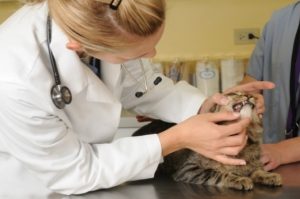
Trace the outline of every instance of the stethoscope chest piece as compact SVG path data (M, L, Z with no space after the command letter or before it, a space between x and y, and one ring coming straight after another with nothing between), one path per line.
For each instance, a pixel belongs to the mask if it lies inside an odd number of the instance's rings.
M70 90L65 86L57 85L53 85L51 89L51 98L54 104L58 109L62 109L64 108L66 104L70 104L72 100L72 95Z

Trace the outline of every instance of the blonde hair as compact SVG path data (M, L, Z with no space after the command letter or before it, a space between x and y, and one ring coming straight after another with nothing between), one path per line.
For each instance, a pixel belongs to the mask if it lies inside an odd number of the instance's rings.
M117 10L111 9L109 5L112 0L48 0L49 9L51 15L55 21L66 34L75 41L79 42L86 52L90 53L107 51L112 52L121 51L133 45L134 41L130 38L133 36L144 38L154 34L163 25L165 18L165 0L122 0ZM46 0L26 0L27 3L38 3Z
M43 2L46 0L18 0L21 2L27 4L34 4Z

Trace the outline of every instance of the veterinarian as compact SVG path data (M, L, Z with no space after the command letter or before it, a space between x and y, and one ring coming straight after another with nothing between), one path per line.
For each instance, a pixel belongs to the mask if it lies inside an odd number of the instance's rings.
M300 161L300 154L299 149L300 143L299 130L298 125L300 121L299 75L300 67L300 31L299 27L300 11L300 2L298 1L290 5L275 12L269 22L267 23L252 55L248 69L248 73L243 82L249 82L259 80L273 81L276 85L275 89L264 92L266 111L264 115L264 141L262 161L265 165L265 170L271 170L281 165L290 163Z
M109 188L127 181L143 179L152 177L162 157L182 148L189 148L206 156L226 164L245 164L244 160L233 159L227 156L237 154L245 144L247 139L244 130L249 122L247 118L230 125L216 125L218 121L235 120L239 118L239 114L227 113L210 114L205 112L215 103L226 104L226 99L219 93L207 99L195 88L182 81L174 85L170 79L152 70L151 65L146 59L155 56L155 47L163 34L165 17L165 2L161 0L84 0L53 0L49 1L31 0L0 26L0 54L1 62L0 85L0 177L1 192L20 194L44 195L53 192L65 194L79 194L103 188ZM122 106L139 114L179 124L161 134L113 140L119 124ZM238 90L253 91L272 88L273 84L269 82L257 82L236 88ZM259 110L263 112L264 107L261 99ZM203 114L198 114L200 107Z

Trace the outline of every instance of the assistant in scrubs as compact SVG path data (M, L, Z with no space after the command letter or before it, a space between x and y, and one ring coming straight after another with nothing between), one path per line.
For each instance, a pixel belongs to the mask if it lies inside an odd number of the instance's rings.
M265 105L266 109L263 122L264 126L264 141L262 162L264 163L266 170L271 170L281 165L290 163L300 161L299 144L300 146L299 127L300 118L299 89L300 57L300 30L299 26L300 12L300 2L298 1L275 12L270 20L265 26L263 33L251 57L246 77L242 82L249 82L258 80L273 81L276 85L276 89L264 91Z

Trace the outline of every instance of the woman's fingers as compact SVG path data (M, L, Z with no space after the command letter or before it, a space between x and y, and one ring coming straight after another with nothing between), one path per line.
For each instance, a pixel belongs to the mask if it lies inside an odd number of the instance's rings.
M234 135L243 133L244 134L246 133L245 130L249 124L250 123L250 119L248 118L244 118L236 122L230 124L220 125L219 126L221 132L222 130L222 133L223 137L234 136Z
M237 155L244 147L247 141L246 129L249 124L250 118L240 119L240 113L228 112L219 112L217 113L209 113L197 115L181 123L176 127L179 129L183 129L187 128L191 130L187 131L183 131L186 133L180 135L184 137L183 147L191 149L211 159L221 162L225 164L236 165L244 165L245 161L234 158L233 156ZM221 122L225 122L224 124L220 124ZM228 122L231 124L226 124Z
M219 146L223 148L222 154L223 153L230 155L237 155L238 152L246 145L248 137L246 133L246 131L245 131L238 134L231 136L226 137L222 140L222 144L223 145ZM229 152L229 151L231 150L231 152L230 153L226 153Z
M224 164L229 165L246 165L246 161L242 159L238 159L233 157L228 156L223 154L224 155L218 155L214 158L213 159Z
M210 113L206 114L206 119L211 122L217 123L221 122L225 122L234 121L236 122L230 124L218 125L216 123L216 126L219 132L220 132L220 136L218 137L222 138L239 134L244 132L245 135L244 129L245 130L246 129L250 122L250 119L248 118L244 118L238 121L236 121L234 120L238 120L240 118L240 114L239 113L231 112L219 112L217 113Z
M255 81L253 82L248 83L241 85L239 85L228 89L223 93L237 92L235 91L252 92L261 92L259 91L267 89L271 89L275 88L275 84L273 82L267 81Z
M205 115L205 119L206 117L207 121L213 122L215 123L227 121L231 121L236 120L240 118L240 113L232 112L219 112L215 113L206 113Z
M205 102L203 103L199 112L201 113L205 113L209 112L212 107L216 104L222 105L226 105L229 101L228 101L227 97L220 93L215 93L215 94L205 100Z
M238 159L234 157L234 156L238 155L240 151L244 148L247 142L247 136L237 135L238 136L234 136L231 138L227 138L231 140L223 141L230 147L225 147L220 149L218 153L220 154L216 155L214 159L224 164L233 165L245 165L246 163L246 161L242 159Z
M212 98L212 105L215 104L223 105L227 105L229 101L227 98L227 97L220 93L217 93L213 95Z
M223 152L221 154L229 156L234 156L238 155L240 151L244 148L245 145L243 143L242 145L233 147L225 147L220 150L221 151Z

